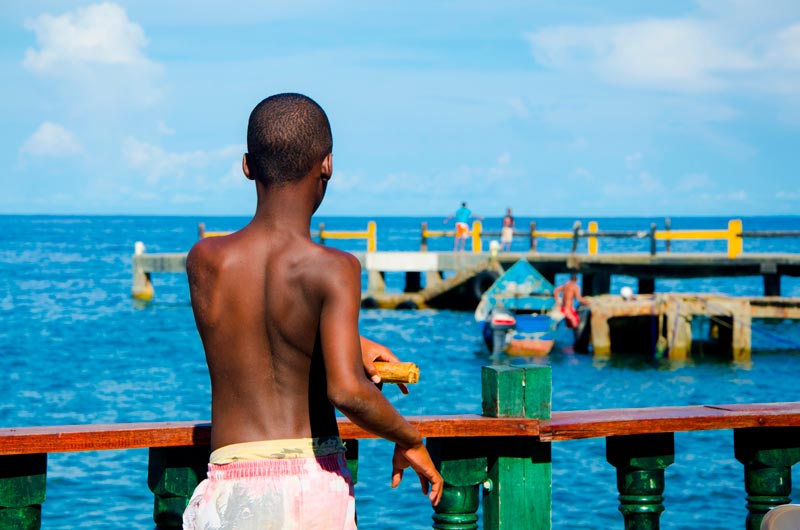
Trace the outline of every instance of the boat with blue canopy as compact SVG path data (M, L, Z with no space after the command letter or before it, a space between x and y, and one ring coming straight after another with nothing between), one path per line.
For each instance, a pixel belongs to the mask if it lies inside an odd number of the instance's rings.
M563 317L559 312L552 311L555 305L554 286L531 265L525 260L520 260L504 272L483 295L475 313L475 320L480 323L483 337L489 349L493 354L504 353L511 355L540 356L549 354L554 344L556 326Z

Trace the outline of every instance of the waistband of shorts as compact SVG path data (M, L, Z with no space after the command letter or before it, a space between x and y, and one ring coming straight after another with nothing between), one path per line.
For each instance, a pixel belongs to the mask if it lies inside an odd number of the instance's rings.
M208 479L213 480L231 480L249 478L258 478L281 477L289 475L299 476L308 475L322 471L331 472L339 472L347 469L344 453L334 453L330 455L306 458L272 459L250 460L237 461L225 464L208 463Z
M325 436L327 437L292 439L266 440L233 444L221 447L212 452L210 456L210 463L220 465L243 461L276 460L323 457L335 454L343 453L345 449L341 439L337 436Z

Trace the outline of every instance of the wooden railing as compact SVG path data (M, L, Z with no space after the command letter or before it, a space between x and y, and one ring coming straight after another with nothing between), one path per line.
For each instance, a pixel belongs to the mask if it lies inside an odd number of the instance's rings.
M483 529L551 529L551 443L588 438L606 438L607 461L616 468L620 505L626 529L658 529L663 510L664 469L674 462L674 432L733 429L733 452L743 465L747 512L746 529L757 530L765 513L773 507L790 502L791 467L800 460L800 403L747 404L574 411L550 413L552 375L549 367L490 366L482 370L483 415L409 417L420 431L446 483L443 497L433 516L433 529L478 529L477 512L483 496ZM46 486L47 453L139 448L150 448L147 484L155 496L154 520L160 528L179 528L182 513L196 485L204 478L209 450L210 426L206 421L12 428L0 429L0 528L39 529ZM374 437L348 421L339 420L340 435L346 440L349 464L357 480L358 440Z

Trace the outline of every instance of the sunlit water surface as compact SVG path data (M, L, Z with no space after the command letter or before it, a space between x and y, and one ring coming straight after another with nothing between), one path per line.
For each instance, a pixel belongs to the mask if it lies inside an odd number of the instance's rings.
M0 216L0 356L4 364L0 377L0 427L16 426L208 419L209 415L209 382L191 312L184 274L155 275L156 299L143 307L130 301L131 257L134 241L144 241L150 252L185 251L195 242L197 222L204 220L213 230L236 229L247 221L239 218L43 217ZM542 361L553 368L553 410L784 401L800 400L794 375L800 363L800 324L755 322L753 362L739 365L706 358L679 363L631 357L600 361L566 352L570 335L562 328L554 354ZM361 333L391 347L403 359L419 364L422 376L408 397L389 387L384 393L406 415L473 413L480 412L480 367L507 360L487 357L471 314L449 311L398 312L371 310L361 312ZM147 450L51 454L48 460L48 486L43 518L44 529L93 528L152 528L152 497L146 485ZM741 528L745 516L742 466L733 458L732 431L675 434L676 463L668 468L662 528ZM553 443L553 528L622 528L613 467L606 462L604 439ZM360 529L431 528L431 512L414 477L408 474L398 490L389 488L391 443L379 441L362 441L357 494ZM657 290L703 291L745 295L761 295L761 278L657 281ZM420 219L379 220L379 250L418 249ZM799 218L745 218L745 229L800 229ZM765 240L745 243L746 251L800 252L800 240ZM602 229L647 229L650 219L601 219ZM726 219L673 219L673 228L724 228ZM366 219L325 219L327 229L364 229ZM602 251L629 246L645 252L647 241L602 242ZM572 219L537 220L541 229L569 229ZM800 296L800 283L794 278L783 278L784 295ZM700 243L675 249L724 251L724 243ZM636 284L633 278L616 277L611 289ZM403 277L388 275L389 288L400 289ZM432 249L449 250L450 240L433 240ZM568 242L545 242L553 250L567 250ZM363 250L363 242L343 242L342 248ZM489 219L484 225L494 230L500 219ZM515 250L526 250L524 241L515 241ZM441 220L427 219L432 227Z

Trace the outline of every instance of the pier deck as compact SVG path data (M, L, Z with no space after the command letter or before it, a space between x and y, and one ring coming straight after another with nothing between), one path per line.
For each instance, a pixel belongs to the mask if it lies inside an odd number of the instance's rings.
M779 297L781 293L781 276L800 276L800 254L780 253L745 253L732 258L722 253L674 253L653 255L645 253L598 254L511 252L494 255L488 252L435 252L392 251L388 252L353 252L369 276L365 296L389 298L399 303L405 300L419 300L413 294L423 289L420 277L424 276L429 287L446 272L459 272L473 269L479 273L483 264L495 259L504 269L521 259L527 259L545 278L554 283L556 274L574 272L582 273L584 294L590 296L609 293L612 275L624 275L638 279L638 293L647 294L655 292L655 280L668 278L743 277L763 276L764 297ZM141 252L133 256L134 282L134 294L148 282L150 273L185 272L186 253L167 253L149 254ZM384 294L383 274L389 272L406 273L406 286L403 293L391 295Z

